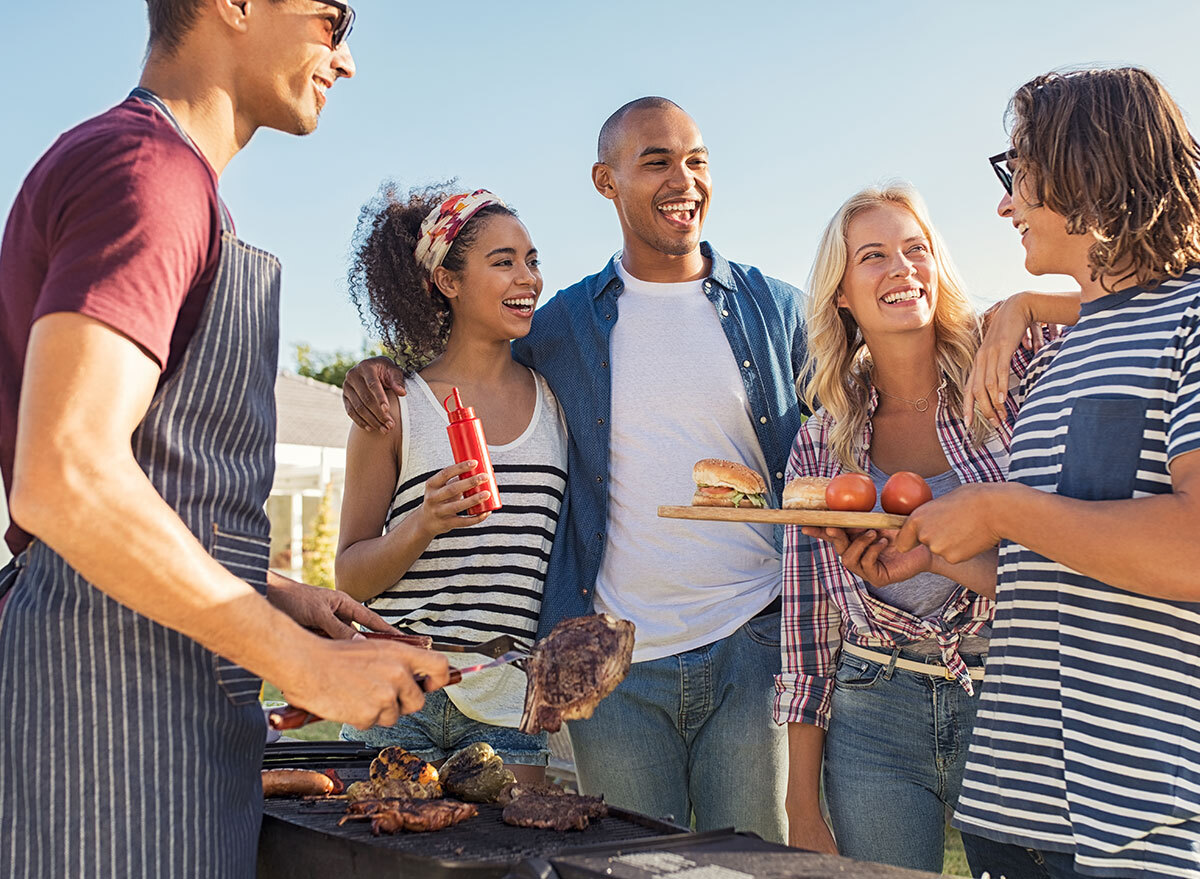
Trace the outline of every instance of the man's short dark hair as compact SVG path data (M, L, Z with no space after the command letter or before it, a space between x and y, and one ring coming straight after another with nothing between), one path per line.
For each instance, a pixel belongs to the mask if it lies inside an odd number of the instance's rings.
M644 109L663 109L674 108L683 112L681 107L669 99L657 96L645 96L626 103L612 114L604 123L599 133L597 153L598 161L602 163L609 163L615 150L622 121L631 112Z
M183 38L194 24L200 9L202 0L146 0L149 20L149 41L151 46L172 53L179 47Z
M160 49L168 54L174 53L194 24L202 6L203 0L146 0L148 10L149 28L149 43L152 48ZM281 2L281 0L271 0L271 2Z

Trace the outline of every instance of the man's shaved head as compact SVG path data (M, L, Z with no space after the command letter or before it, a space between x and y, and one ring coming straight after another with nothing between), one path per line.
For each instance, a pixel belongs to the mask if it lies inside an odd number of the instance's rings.
M660 110L672 108L685 112L676 103L666 98L655 96L647 96L630 101L617 110L606 120L601 129L598 140L598 162L610 164L619 143L623 120L632 112L645 109L655 109Z

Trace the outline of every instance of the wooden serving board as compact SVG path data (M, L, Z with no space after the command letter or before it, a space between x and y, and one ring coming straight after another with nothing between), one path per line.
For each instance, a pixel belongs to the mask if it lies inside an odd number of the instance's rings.
M658 516L664 518L710 521L739 522L800 525L857 529L900 529L908 517L884 513L772 509L665 505L658 507Z

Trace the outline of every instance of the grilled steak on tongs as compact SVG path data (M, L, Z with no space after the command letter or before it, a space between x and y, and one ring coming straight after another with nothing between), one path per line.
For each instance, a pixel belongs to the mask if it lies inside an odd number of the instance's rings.
M626 620L617 620L606 613L563 620L543 639L536 644L526 665L528 679L524 709L520 727L522 732L534 734L542 730L558 732L563 721L589 718L598 703L616 688L629 671L634 641L634 624Z

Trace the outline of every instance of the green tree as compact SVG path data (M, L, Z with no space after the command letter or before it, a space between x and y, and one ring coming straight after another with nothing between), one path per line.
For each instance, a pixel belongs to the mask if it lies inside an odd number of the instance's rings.
M424 367L431 359L429 355L419 356L409 346L399 352L389 352L380 342L366 342L359 352L341 350L335 351L317 351L307 344L295 344L295 358L299 375L341 387L348 371L363 359L381 355L388 356L407 372L415 371Z
M332 504L333 488L332 483L327 483L313 525L311 534L305 537L302 544L303 556L303 581L312 585L331 589L335 588L334 564L337 545L337 529L332 522Z
M315 351L309 344L297 344L294 349L298 375L342 387L346 373L361 360L386 353L382 345L378 343L364 343L362 350L358 352L340 350L331 352Z

